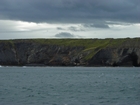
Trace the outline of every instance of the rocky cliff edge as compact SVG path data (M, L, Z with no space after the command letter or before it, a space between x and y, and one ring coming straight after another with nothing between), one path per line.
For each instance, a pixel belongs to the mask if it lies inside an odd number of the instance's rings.
M125 39L36 39L8 40L1 40L0 43L0 65L5 65L14 66L12 65L21 66L72 66L140 66L140 38L135 38L133 39L127 38Z

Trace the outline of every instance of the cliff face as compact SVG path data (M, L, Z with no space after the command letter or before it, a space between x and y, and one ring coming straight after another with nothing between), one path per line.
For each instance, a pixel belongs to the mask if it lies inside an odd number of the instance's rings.
M95 44L96 40L92 41L91 40L91 44L88 48L83 44L79 44L79 40L83 40L81 39L78 40L78 45L70 46L75 42L75 44L77 40L73 42L72 43L68 42L66 43L70 43L69 45L61 44L55 43L57 44L45 43L40 43L36 41L26 40L19 40L5 41L1 41L0 44L0 65L27 65L40 66L44 65L53 66L140 66L140 48L139 44L140 44L138 39L137 43L133 42L133 47L132 44L128 45L125 41L125 44L118 46L120 47L109 46L110 43L112 43L112 40L110 41L106 44L107 46L102 47L98 44L96 48ZM88 39L85 41L89 42Z
M0 43L0 65L4 65L4 64L8 65L12 65L17 63L16 56L15 55L15 51L11 45L10 44L8 45L4 43Z
M78 54L85 48L83 47L75 47L52 45L45 45L36 43L24 42L14 42L14 43L13 47L10 43L3 44L5 43L0 43L0 65L47 65L58 66L62 66L69 65L69 66L73 65L77 65L79 61L79 56Z
M90 59L89 64L93 66L140 66L140 48L105 48L107 49L102 49Z

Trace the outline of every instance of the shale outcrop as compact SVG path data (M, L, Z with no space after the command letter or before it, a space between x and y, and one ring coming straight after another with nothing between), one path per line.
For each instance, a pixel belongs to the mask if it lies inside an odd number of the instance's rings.
M140 38L135 38L133 39L127 38L125 39L33 39L5 40L1 40L0 43L0 65L17 66L140 66Z

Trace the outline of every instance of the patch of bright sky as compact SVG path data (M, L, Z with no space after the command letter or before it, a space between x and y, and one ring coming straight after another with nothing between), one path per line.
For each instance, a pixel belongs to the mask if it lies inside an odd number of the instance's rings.
M80 36L77 38L117 38L134 37L139 37L140 29L140 24L109 24L109 27L111 28L106 29L102 28L86 27L85 27L81 24L58 24L40 23L28 22L18 21L4 20L0 20L0 30L1 36L0 34L0 39L12 39L29 38L56 38L55 35L62 32L67 32L72 34L76 36ZM77 28L78 31L70 30L70 27L74 27ZM60 29L57 28L60 27Z

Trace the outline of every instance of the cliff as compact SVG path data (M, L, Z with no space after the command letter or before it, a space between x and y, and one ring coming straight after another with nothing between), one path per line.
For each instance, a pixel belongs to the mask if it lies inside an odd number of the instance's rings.
M127 38L125 39L31 39L5 40L1 40L0 43L0 65L12 65L21 66L26 65L31 66L29 65L36 66L46 66L44 65L53 66L140 66L140 38L135 38L133 39Z

